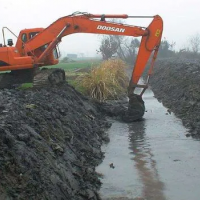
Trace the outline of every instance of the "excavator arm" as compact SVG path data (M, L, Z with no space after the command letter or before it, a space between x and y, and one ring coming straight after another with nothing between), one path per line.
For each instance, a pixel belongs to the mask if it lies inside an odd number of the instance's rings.
M137 17L125 15L97 15L85 13L79 14L73 14L59 19L53 23L30 40L25 44L24 48L26 53L31 52L40 47L47 44L49 45L46 49L39 57L35 58L35 63L42 63L49 54L61 40L65 36L76 33L87 33L102 34L117 35L138 37L140 36L142 37L141 42L135 64L133 68L132 76L130 82L128 90L129 92L129 96L134 92L135 87L143 87L142 95L147 87L149 77L148 77L146 85L138 85L139 80L151 55L152 55L152 59L151 66L149 72L149 76L151 75L153 68L154 63L157 55L161 39L163 28L163 23L162 18L158 15L150 17L154 19L152 21L148 27L144 27L125 25L123 24L106 21L107 18L122 18L124 19L132 17L137 18Z

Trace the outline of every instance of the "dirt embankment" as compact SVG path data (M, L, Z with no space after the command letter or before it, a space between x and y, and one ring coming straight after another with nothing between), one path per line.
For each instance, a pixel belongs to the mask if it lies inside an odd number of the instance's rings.
M154 73L150 81L150 84L154 92L156 97L167 107L172 111L180 118L182 119L184 125L191 130L192 135L200 135L200 91L199 87L200 79L200 61L182 60L175 60L161 60L156 62Z
M97 111L95 106L86 98L77 92L70 86L66 84L57 88L49 88L37 90L0 90L0 186L0 200L9 199L9 200L18 199L40 200L45 199L51 200L62 199L77 200L90 199L94 200L99 199L98 195L96 191L100 186L100 182L94 168L102 161L103 155L100 148L103 142L108 139L104 130L110 126Z

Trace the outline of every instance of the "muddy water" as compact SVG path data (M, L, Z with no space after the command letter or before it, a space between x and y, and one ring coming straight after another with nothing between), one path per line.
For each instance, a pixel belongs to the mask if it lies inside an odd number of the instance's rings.
M102 150L105 152L105 158L102 164L97 169L98 172L102 174L102 187L100 192L103 199L124 199L169 200L200 200L200 191L199 187L200 183L200 141L186 137L187 131L182 125L181 121L175 117L173 113L169 113L166 108L153 97L153 94L149 89L144 96L145 103L147 112L145 113L144 120L142 121L129 124L114 122L109 132L111 140L109 144L105 145Z

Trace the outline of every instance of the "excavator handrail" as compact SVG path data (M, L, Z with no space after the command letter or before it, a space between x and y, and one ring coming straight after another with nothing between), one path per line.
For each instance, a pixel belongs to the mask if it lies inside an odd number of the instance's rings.
M13 32L7 27L3 27L2 29L2 33L3 37L4 46L6 46L5 37L5 33L4 29L6 29L13 35L17 38L18 38L16 34Z

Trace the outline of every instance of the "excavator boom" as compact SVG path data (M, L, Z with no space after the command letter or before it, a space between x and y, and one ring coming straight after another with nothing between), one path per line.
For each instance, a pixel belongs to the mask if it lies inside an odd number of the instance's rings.
M27 42L25 46L27 52L35 49L45 44L49 44L53 40L60 34L63 29L65 29L65 31L61 34L61 38L68 35L76 33L84 33L105 34L115 35L132 36L136 37L146 35L149 33L142 27L138 27L127 25L110 22L95 20L90 18L86 16L75 16L71 17L67 16L59 19L52 24L37 35L31 40ZM119 17L118 15L115 16ZM40 39L43 38L43 40Z

